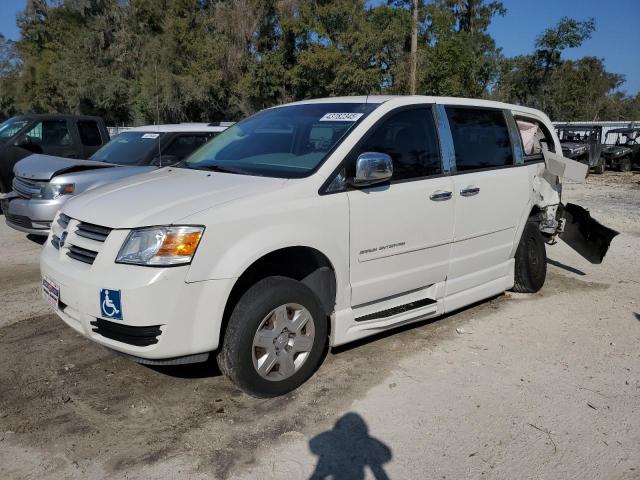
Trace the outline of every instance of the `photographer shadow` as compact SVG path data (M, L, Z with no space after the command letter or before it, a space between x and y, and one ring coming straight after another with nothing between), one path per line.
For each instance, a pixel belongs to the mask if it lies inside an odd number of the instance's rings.
M309 442L310 451L319 457L314 471L309 480L321 480L325 479L342 480L359 480L365 478L365 468L368 467L376 480L385 480L389 478L382 465L392 460L392 450L382 442L369 435L367 424L361 416L355 413L347 413L338 420L333 429L322 433L313 438Z

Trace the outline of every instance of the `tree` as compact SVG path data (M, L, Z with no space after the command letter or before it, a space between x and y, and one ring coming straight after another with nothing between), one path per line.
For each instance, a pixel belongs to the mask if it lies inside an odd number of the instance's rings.
M426 24L424 39L426 45L422 52L420 89L423 93L441 95L472 97L481 97L487 94L491 86L497 79L502 56L494 41L486 31L493 17L497 15L503 15L507 12L501 2L484 3L484 0L435 0L425 8Z
M17 83L20 75L21 65L15 49L14 42L8 40L0 33L0 122L18 113L17 96Z

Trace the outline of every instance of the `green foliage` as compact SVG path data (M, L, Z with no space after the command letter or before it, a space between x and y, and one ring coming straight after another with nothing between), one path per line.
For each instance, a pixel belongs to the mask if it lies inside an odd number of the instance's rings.
M576 61L562 60L561 55L564 50L580 46L584 40L589 39L595 29L595 20L578 21L564 16L554 28L548 28L538 37L534 54L506 59L502 62L499 80L491 93L491 98L538 108L546 112L552 119L588 121L597 120L636 120L640 118L637 101L615 90L623 83L623 76L605 71L603 60L593 57L585 57Z
M363 94L404 94L409 90L411 14L412 0L391 0L373 5L362 0L30 0L18 20L21 36L15 43L0 36L0 118L27 111L98 114L112 124L237 119L268 106L312 97ZM420 94L494 98L541 108L560 120L640 117L640 100L614 91L624 79L605 70L600 59L588 57L574 61L562 60L562 53L589 38L595 29L594 20L581 21L565 18L539 35L533 54L506 59L487 31L492 19L507 12L501 2L485 0L420 0L418 13L419 27L417 86Z

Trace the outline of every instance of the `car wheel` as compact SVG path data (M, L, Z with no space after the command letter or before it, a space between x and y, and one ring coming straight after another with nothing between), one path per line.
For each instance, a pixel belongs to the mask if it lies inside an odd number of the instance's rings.
M631 161L629 157L621 159L619 168L621 172L627 172L631 170Z
M526 224L519 243L515 256L515 274L513 291L523 293L533 293L539 291L544 284L546 276L547 262L545 243L541 233L537 222L529 220Z
M606 167L604 158L600 158L598 163L594 169L594 173L600 175L605 173Z
M217 360L221 371L246 393L256 397L272 397L288 393L303 384L315 371L321 362L327 341L328 329L328 318L315 294L305 285L289 278L273 276L259 281L245 292L232 311Z

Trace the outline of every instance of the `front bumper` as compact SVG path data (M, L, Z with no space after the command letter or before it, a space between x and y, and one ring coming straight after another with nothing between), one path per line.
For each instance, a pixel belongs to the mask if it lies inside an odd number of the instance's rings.
M51 224L57 212L68 198L62 197L52 200L28 199L21 197L14 193L10 193L2 199L2 207L7 225L16 230L30 234L45 236L49 234L51 228Z
M64 248L56 249L49 239L41 252L41 274L60 286L60 304L56 312L61 319L80 334L106 347L138 358L153 360L172 359L212 351L218 347L220 329L226 300L234 283L233 279L212 280L190 283L185 282L189 266L169 268L155 268L116 264L115 257L129 230L113 230L103 244L74 235L75 220L67 226L68 236ZM100 289L120 290L123 321L107 320L101 315L100 300ZM137 345L129 343L126 336L111 335L109 331L145 331L151 327L158 327L157 343L149 345ZM69 244L88 248L101 249L92 266L67 256ZM107 330L98 329L98 325L107 326Z

